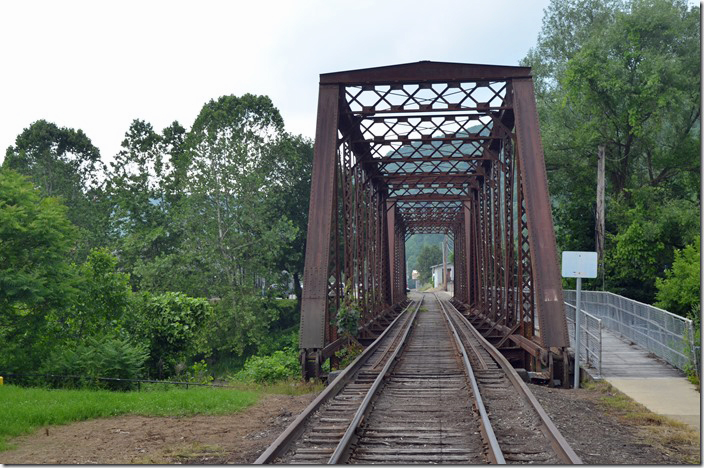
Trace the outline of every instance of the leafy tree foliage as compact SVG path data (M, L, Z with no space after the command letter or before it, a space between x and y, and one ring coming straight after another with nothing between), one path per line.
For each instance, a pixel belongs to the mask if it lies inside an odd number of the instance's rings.
M421 251L425 246L436 245L441 245L444 238L444 234L415 234L410 237L406 243L405 247L407 268L408 284L411 284L411 276L414 269L420 272L420 268L418 265L418 257Z
M188 132L177 121L158 133L150 123L136 119L130 124L120 150L106 170L96 149L83 132L42 121L31 124L8 150L0 178L0 304L4 309L0 319L0 336L9 352L0 354L1 370L71 372L94 375L131 366L131 376L176 377L189 368L202 375L210 366L229 371L222 363L241 367L252 354L272 355L289 345L299 322L296 301L274 299L273 283L288 285L291 276L300 298L299 280L302 276L312 155L312 141L286 133L280 114L268 97L249 95L223 97L206 103ZM123 350L126 361L115 360L115 350ZM10 170L10 166L27 175L28 180Z
M38 120L32 124L17 137L16 146L7 148L4 164L5 167L26 173L41 190L43 196L62 196L69 205L76 201L82 192L95 188L99 185L97 175L103 164L98 150L81 129L60 128L54 124L43 120Z
M29 177L44 197L60 197L68 208L67 214L70 221L79 228L81 241L78 258L82 259L90 249L106 242L106 232L99 227L106 225L104 206L99 202L103 200L100 178L104 168L99 151L83 131L58 126L43 119L33 123L17 137L15 145L7 148L3 167L15 170Z
M31 307L43 307L62 303L69 267L66 260L75 236L75 229L66 217L66 209L55 197L42 198L26 178L11 170L1 169L0 174L0 254L0 303L5 309L22 304Z
M656 283L658 291L656 305L677 314L699 319L699 311L701 288L701 252L700 248L701 238L697 237L694 242L675 252L675 258L671 269L666 270L664 278L658 278Z
M277 142L271 152L270 163L275 189L271 191L267 199L270 203L269 209L274 213L279 213L287 218L295 229L295 235L291 241L283 244L275 261L277 269L289 273L292 277L299 308L302 295L300 284L300 279L303 275L305 255L305 249L313 158L313 143L309 139L299 136L284 134Z
M206 333L212 317L212 309L207 300L200 298L193 298L181 293L170 292L154 296L146 292L135 299L135 308L134 315L127 327L131 334L148 344L149 356L147 363L148 370L153 377L161 378L175 375L185 368L186 361L200 355L208 354Z
M55 197L41 198L39 193L26 178L15 172L7 169L0 169L0 309L0 339L3 343L3 351L0 355L0 367L7 369L17 369L32 362L44 348L52 345L46 317L53 309L66 306L76 292L71 279L71 268L67 260L77 231L66 218L66 209Z
M248 358L242 370L235 375L235 379L245 381L264 383L293 378L297 378L300 373L300 366L297 347L292 346L276 351L270 355L264 356L255 355Z
M698 231L700 164L700 42L699 7L689 7L683 0L577 1L553 0L547 9L536 47L530 51L523 64L532 66L536 76L538 105L559 246L565 250L594 250L594 239L597 147L604 144L606 151L606 288L649 303L654 299L656 278L672 263L675 249L684 247Z
M129 275L117 271L117 258L109 253L106 249L94 249L90 253L85 263L74 267L75 271L75 287L78 291L72 304L61 312L57 313L57 325L59 333L67 340L80 341L87 336L100 335L121 330L128 312L131 293L129 286Z
M439 245L433 244L422 246L417 261L418 269L422 283L427 283L431 281L432 277L431 267L440 263L442 263L442 250Z
M208 295L212 297L222 297L238 289L253 290L256 282L270 273L272 264L283 244L287 243L295 234L295 230L289 221L268 209L267 197L275 188L268 185L270 170L265 160L276 139L283 130L281 117L268 98L248 95L242 97L226 96L205 105L186 138L183 159L185 177L182 189L184 195L172 212L184 234L173 254L161 256L158 260L162 277L170 277L171 281L162 287L166 290L181 290L193 295Z
M68 347L57 348L44 363L41 369L41 373L63 376L77 376L73 378L58 378L52 382L55 386L66 387L85 387L127 390L136 387L136 383L116 381L101 381L94 378L108 376L112 378L125 379L139 379L144 378L144 369L148 354L144 345L132 343L128 338L110 337L89 337L83 341Z
M111 164L108 182L108 188L112 205L111 222L122 267L132 273L132 281L136 288L143 284L153 290L161 290L164 283L159 277L167 273L160 268L163 258L176 253L182 234L176 213L177 206L182 197L181 183L183 142L185 138L185 129L175 122L158 134L149 123L135 119L130 126L122 143L122 149Z

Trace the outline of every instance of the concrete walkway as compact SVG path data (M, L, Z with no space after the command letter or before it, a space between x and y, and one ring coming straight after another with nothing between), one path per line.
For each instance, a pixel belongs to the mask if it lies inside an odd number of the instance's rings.
M653 412L688 424L701 431L701 395L685 377L683 373L636 345L622 339L616 334L604 328L602 328L602 377L616 388Z

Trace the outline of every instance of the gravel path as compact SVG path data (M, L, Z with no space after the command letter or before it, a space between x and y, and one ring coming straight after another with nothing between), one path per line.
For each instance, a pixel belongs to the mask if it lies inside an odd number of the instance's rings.
M585 464L629 464L633 465L652 464L679 464L685 462L692 453L691 449L684 451L676 443L669 447L653 439L652 434L648 435L638 423L630 423L609 411L598 401L605 395L597 391L581 389L577 390L551 388L530 384L529 387L565 438Z

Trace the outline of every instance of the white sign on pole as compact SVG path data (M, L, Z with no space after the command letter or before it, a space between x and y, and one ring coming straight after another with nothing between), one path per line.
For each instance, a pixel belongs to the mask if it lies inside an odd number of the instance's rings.
M597 278L597 252L564 251L562 254L562 276L568 278L577 278L576 283L575 331L574 335L575 339L574 349L575 357L574 369L575 367L573 388L579 388L580 366L580 334L581 328L580 324L581 300L581 284L582 278Z
M597 252L562 251L562 277L569 278L597 278Z

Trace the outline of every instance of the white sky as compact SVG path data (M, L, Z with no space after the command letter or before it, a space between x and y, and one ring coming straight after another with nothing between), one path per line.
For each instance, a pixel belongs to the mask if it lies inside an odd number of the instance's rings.
M159 131L176 119L188 130L204 103L222 95L251 93L268 95L283 115L287 130L313 138L316 117L318 74L424 60L515 65L536 42L547 0L366 1L171 1L29 1L0 1L0 161L19 133L39 118L84 131L108 161L116 153L132 119L138 118L148 121Z

